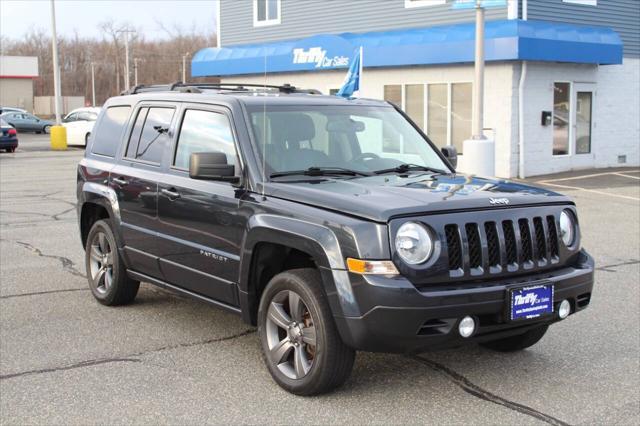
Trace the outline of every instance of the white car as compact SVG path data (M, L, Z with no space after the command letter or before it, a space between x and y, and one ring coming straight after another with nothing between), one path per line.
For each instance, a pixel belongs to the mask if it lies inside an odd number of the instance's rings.
M72 111L64 117L62 125L66 128L68 145L79 145L86 146L89 137L93 129L96 120L102 108L92 107L86 107L84 108L79 108Z

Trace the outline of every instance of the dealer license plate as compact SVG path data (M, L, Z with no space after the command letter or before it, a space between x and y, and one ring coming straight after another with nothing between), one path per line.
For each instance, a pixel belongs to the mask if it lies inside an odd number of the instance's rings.
M510 320L533 319L549 314L553 312L553 285L549 284L542 284L538 285L533 285L525 287L510 289Z

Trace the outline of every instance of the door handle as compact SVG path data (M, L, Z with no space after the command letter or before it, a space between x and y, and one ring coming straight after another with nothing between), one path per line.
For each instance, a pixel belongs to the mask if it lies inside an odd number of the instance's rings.
M122 178L113 178L112 181L117 184L123 186L128 184L128 181Z
M162 188L161 193L167 196L170 200L174 200L180 197L180 194L174 189L176 188L172 188L170 189L163 189Z

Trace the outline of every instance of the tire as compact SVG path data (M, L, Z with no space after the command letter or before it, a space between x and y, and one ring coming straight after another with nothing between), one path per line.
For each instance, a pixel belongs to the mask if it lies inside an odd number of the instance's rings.
M14 153L16 150L16 148L14 147L7 149L7 152L10 153Z
M85 150L88 145L89 138L91 134L92 133L87 133L85 136L85 146L84 144Z
M528 331L522 334L501 339L482 343L479 345L492 350L502 352L513 352L522 350L532 346L542 339L548 329L549 325L543 325Z
M258 314L258 331L263 351L263 357L269 371L276 383L284 389L296 395L307 396L326 393L342 385L350 375L355 359L355 351L343 343L336 328L330 308L323 292L319 272L314 269L297 269L281 273L272 278L262 294ZM291 311L298 314L291 315Z
M140 283L128 277L124 264L118 250L114 234L108 220L99 220L94 223L88 235L85 251L85 262L88 280L91 291L96 300L104 305L111 306L130 304L136 297Z
M42 130L42 133L46 134L50 134L50 132L51 126L49 125L45 125Z

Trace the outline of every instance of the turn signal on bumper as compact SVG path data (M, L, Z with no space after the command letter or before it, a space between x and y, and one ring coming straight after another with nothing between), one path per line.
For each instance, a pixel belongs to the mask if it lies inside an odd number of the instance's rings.
M392 261L375 261L363 260L351 258L347 258L347 267L350 272L361 274L384 275L397 275L398 271Z

